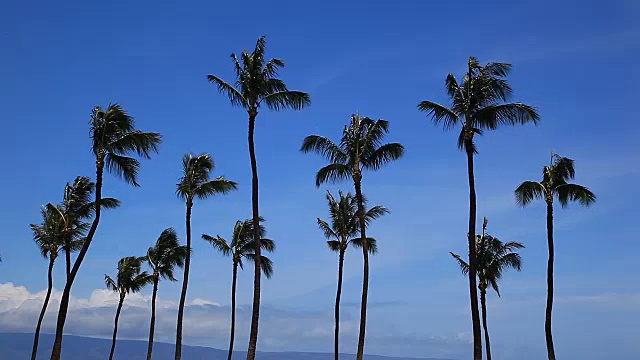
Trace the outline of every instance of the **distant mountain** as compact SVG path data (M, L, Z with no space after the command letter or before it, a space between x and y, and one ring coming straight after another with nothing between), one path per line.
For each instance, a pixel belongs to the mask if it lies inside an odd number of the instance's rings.
M102 339L74 336L64 336L62 360L103 360L108 357L111 341L106 339ZM0 333L0 360L26 360L30 359L33 340L33 334L13 333ZM114 359L119 360L143 360L146 356L147 342L134 340L118 340ZM333 360L333 354L329 353L283 352L258 352L256 360ZM227 351L212 348L195 346L183 346L182 356L185 360L227 360ZM156 343L154 345L153 360L170 360L174 358L174 344ZM41 334L38 360L44 360L49 358L54 335L46 334ZM365 360L416 360L416 359L370 355L365 355ZM340 359L349 360L355 360L355 354L343 354ZM246 353L238 352L233 355L239 359L243 359ZM453 360L429 358L420 360Z

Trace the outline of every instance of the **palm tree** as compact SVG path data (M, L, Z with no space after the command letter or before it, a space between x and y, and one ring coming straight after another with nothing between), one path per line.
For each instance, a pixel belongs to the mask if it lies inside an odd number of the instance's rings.
M351 178L354 184L358 210L359 222L364 261L363 272L363 283L358 346L356 360L362 360L364 349L369 270L369 253L366 232L366 215L361 187L362 175L363 170L376 170L389 162L400 158L404 152L404 147L398 143L381 144L388 131L389 121L381 120L374 120L354 114L351 118L350 124L344 127L342 138L338 145L326 137L315 135L308 136L304 139L301 149L303 153L314 152L319 153L331 163L320 169L316 176L316 187L328 181L337 181Z
M146 260L151 268L152 274L153 289L151 306L152 310L151 315L147 356L147 360L151 360L154 339L156 304L156 300L158 285L160 278L167 279L171 281L178 281L174 276L174 267L183 268L187 254L187 247L179 244L177 234L173 228L167 228L161 234L157 240L155 246L148 249Z
M305 92L289 90L287 86L281 79L277 78L279 69L283 68L285 64L283 60L275 58L265 61L265 37L261 36L257 41L253 52L243 51L241 55L242 64L235 54L231 55L234 66L236 79L233 86L215 75L208 75L206 79L216 85L220 93L227 94L232 105L241 107L247 111L249 120L248 131L248 143L252 175L252 216L255 231L254 235L256 260L254 268L254 287L252 317L247 355L247 360L254 360L256 351L259 319L261 266L260 261L260 254L261 248L259 231L259 198L257 164L254 145L254 137L255 121L262 104L271 110L279 111L286 109L299 110L311 104L310 96Z
M90 136L92 140L92 151L96 160L96 176L93 221L83 244L69 273L61 298L56 327L56 333L51 356L51 360L60 360L64 327L68 310L71 288L77 274L89 248L99 224L102 205L102 190L104 169L122 178L129 183L138 187L137 178L140 164L138 160L127 155L134 153L141 157L150 158L151 152L157 152L161 139L161 135L157 133L139 131L135 129L133 118L118 104L110 104L105 111L97 105L93 110L90 121Z
M61 251L65 252L66 274L67 280L70 274L71 262L71 253L80 250L84 242L86 232L91 224L87 221L92 218L95 205L90 199L95 186L88 177L78 176L73 182L65 185L62 203L56 205L49 203L41 210L43 221L41 225L31 225L34 235L42 250L46 247L50 260L50 265L48 277L48 289L35 332L32 353L32 360L36 360L39 341L40 328L47 308L52 286L51 272L55 260ZM119 206L119 201L113 198L102 198L101 208L114 208ZM48 255L43 252L43 257Z
M548 251L547 284L547 291L545 325L545 331L548 359L555 360L555 352L553 343L551 322L552 318L553 296L554 289L553 285L554 253L553 226L553 202L556 197L564 209L571 201L576 201L586 208L595 202L596 196L587 187L567 182L575 178L574 160L552 153L550 165L543 168L543 178L541 182L527 181L521 183L515 191L516 200L523 208L535 199L545 200L547 207L547 229Z
M344 256L350 243L357 247L362 247L362 239L358 237L359 229L359 223L357 199L350 193L345 194L339 190L339 200L336 200L328 190L326 197L328 202L330 218L330 224L322 219L318 218L317 223L327 239L327 244L330 250L339 253L338 280L335 307L335 323L334 346L334 354L335 360L339 360L339 335L340 303L342 288ZM365 215L367 222L380 217L389 212L385 207L379 206L375 206L368 210ZM368 250L370 254L375 254L377 251L376 239L369 237L367 241ZM364 203L366 207L366 199Z
M231 320L230 341L228 355L228 360L232 359L234 343L235 327L236 297L236 287L238 266L243 270L243 258L248 260L254 262L256 257L254 244L253 231L253 219L248 219L244 221L238 220L235 224L230 244L219 235L215 237L205 234L201 237L208 242L225 256L232 256L232 262L233 266L231 298L232 302L231 311ZM275 244L273 240L264 238L266 231L262 223L259 228L261 248L268 252L273 252L275 248ZM262 272L267 278L271 278L273 271L273 265L271 260L264 255L260 255L261 259L260 263ZM260 222L264 221L264 218L259 218Z
M182 162L183 166L183 174L177 186L176 195L186 203L186 255L184 265L183 283L179 305L177 323L176 341L175 360L181 360L183 316L187 289L190 264L191 246L191 215L193 204L195 199L205 199L213 196L217 194L225 194L233 190L237 189L237 184L220 176L210 181L210 173L214 168L214 160L209 154L205 153L196 156L190 153L188 153L183 156Z
M482 66L475 57L470 57L468 63L468 71L460 85L452 73L448 75L445 82L448 95L451 99L452 104L450 108L434 102L426 100L419 103L418 110L429 113L436 125L442 124L446 130L460 125L461 129L458 139L458 147L466 152L467 160L469 191L469 205L468 244L470 270L469 275L469 285L474 346L474 360L482 360L482 347L476 283L475 235L476 221L476 197L474 171L474 154L478 153L474 140L475 135L481 135L483 130L494 130L503 125L525 124L530 122L537 123L539 116L534 107L518 102L508 102L513 92L506 78L511 69L511 64L492 62Z
M486 296L486 291L489 284L495 290L498 296L500 296L498 282L501 278L504 270L512 268L520 272L521 268L521 256L515 251L525 246L518 242L509 242L505 243L487 233L486 229L488 221L484 217L482 235L476 235L476 246L477 272L479 284L481 303L482 319L485 337L486 351L487 360L491 360L490 340L488 330L487 319ZM469 266L467 262L463 260L461 256L451 253L465 275L469 273Z
M119 301L115 317L113 334L109 360L113 359L115 349L119 317L126 295L130 293L134 293L138 292L147 285L152 282L152 276L145 271L141 271L141 265L145 258L143 257L127 256L118 261L118 271L115 281L109 275L105 274L105 283L107 288L119 294Z

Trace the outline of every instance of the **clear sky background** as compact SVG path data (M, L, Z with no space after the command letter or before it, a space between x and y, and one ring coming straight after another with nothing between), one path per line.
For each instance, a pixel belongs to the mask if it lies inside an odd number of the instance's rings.
M406 145L406 157L376 173L364 173L363 187L372 204L386 205L392 213L373 224L370 231L379 241L380 253L372 259L367 352L387 355L462 358L469 355L471 329L466 281L447 252L464 253L468 206L465 156L456 147L457 131L444 132L415 107L423 99L447 103L444 80L449 71L461 77L468 57L515 64L510 80L517 100L537 106L542 117L539 126L526 125L489 132L477 139L476 173L479 225L483 216L489 217L489 231L500 239L524 242L522 273L507 273L502 285L502 298L489 294L489 323L496 355L504 359L538 359L544 357L544 316L546 243L544 207L540 203L523 210L514 203L513 190L522 180L539 179L552 151L576 159L577 182L591 188L599 198L594 207L585 210L576 205L556 212L556 301L554 330L557 352L564 359L639 359L640 280L633 270L640 260L637 223L640 179L637 136L640 40L639 1L493 1L484 3L455 1L295 1L264 2L162 1L57 2L9 0L0 13L0 102L3 139L0 143L1 185L3 202L0 277L0 331L33 331L46 284L46 261L40 257L27 224L39 221L39 206L60 200L64 184L78 175L95 175L87 125L92 106L117 101L136 118L138 128L164 134L160 153L142 164L139 189L111 176L105 177L104 194L121 199L122 208L106 212L73 288L74 301L68 331L78 335L109 336L115 299L102 290L104 273L113 274L119 257L144 254L165 227L175 227L184 242L184 204L174 195L184 152L210 152L216 161L215 175L223 175L240 183L236 193L196 203L193 218L194 248L185 329L186 343L226 348L231 263L198 238L202 232L229 237L235 220L250 217L250 171L246 140L247 116L204 79L210 72L232 81L231 53L253 48L257 36L267 34L267 56L283 58L287 64L281 75L291 88L311 92L313 105L305 111L274 113L264 109L257 118L256 141L261 186L260 205L270 237L277 241L274 278L263 284L264 305L259 346L263 350L331 351L337 256L327 249L315 217L326 217L325 190L351 190L349 183L316 188L313 175L325 162L318 156L298 153L303 137L315 133L338 139L352 112L391 121L389 139ZM355 353L362 256L351 250L346 259L342 351ZM148 321L148 290L131 300L123 313L122 337L144 338ZM179 283L162 282L158 339L172 341L175 330L175 304L179 296ZM236 348L246 347L251 294L251 271L239 277L240 320ZM45 331L52 332L57 302L45 320ZM56 269L55 287L62 290L62 261Z

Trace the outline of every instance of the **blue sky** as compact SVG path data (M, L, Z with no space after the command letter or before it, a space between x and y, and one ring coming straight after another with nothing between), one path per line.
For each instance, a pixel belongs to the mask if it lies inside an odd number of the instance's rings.
M517 100L537 106L542 117L540 125L501 129L479 137L476 164L479 218L488 216L490 232L502 239L524 242L524 271L508 274L502 285L503 299L490 294L489 317L495 350L505 358L544 357L543 326L546 254L544 207L538 204L524 210L517 207L511 194L520 181L538 178L552 151L576 159L577 182L592 188L599 200L590 210L574 206L556 212L557 290L555 325L557 353L566 358L601 359L605 348L611 358L630 359L640 357L639 329L630 319L640 317L639 277L629 271L640 259L635 222L640 193L624 188L639 181L637 86L640 76L636 60L640 53L640 5L633 1L494 1L481 5L464 2L338 2L216 3L208 1L179 2L9 2L0 14L0 96L4 138L0 145L0 162L5 170L0 180L6 210L0 220L2 228L0 282L26 287L0 292L0 303L12 295L35 302L29 306L4 306L23 318L0 317L0 330L30 330L35 322L36 294L46 287L46 261L39 257L27 224L39 221L39 206L61 198L63 186L77 175L94 175L87 123L92 106L117 101L134 116L140 129L160 132L165 136L159 155L143 163L138 189L108 175L103 192L122 201L121 209L107 212L72 290L79 303L104 307L97 299L104 273L113 273L119 257L144 253L165 227L173 226L184 240L184 206L174 194L184 152L211 152L217 163L215 173L240 182L236 193L195 204L193 220L194 253L188 297L217 304L219 334L208 328L213 336L187 334L188 343L225 347L231 264L197 238L202 232L229 236L235 220L250 217L250 174L246 141L246 113L230 105L204 77L211 72L232 80L230 53L252 48L258 35L267 34L267 56L283 58L287 64L281 75L291 88L311 92L313 105L304 111L275 113L264 110L259 114L256 139L261 186L261 208L271 238L277 241L274 278L264 284L265 315L260 343L264 350L331 351L331 320L337 259L326 247L314 219L326 216L325 190L351 189L348 183L315 189L314 172L325 163L320 157L297 152L304 136L315 132L336 139L352 112L391 121L389 140L404 143L407 156L377 173L365 173L363 186L372 204L386 205L392 212L372 226L371 232L379 241L380 253L372 261L368 352L391 355L464 357L468 354L470 325L465 282L447 251L464 252L468 205L465 157L456 147L457 132L444 132L415 108L423 98L445 103L444 79L449 71L461 77L468 55L515 64L510 80ZM344 352L354 352L359 290L361 257L351 251L346 264ZM161 283L160 297L170 303L178 299L179 283ZM239 302L250 302L250 272L240 275ZM89 330L81 321L70 330L81 335L100 335L109 329ZM61 266L57 267L55 288L62 289ZM238 347L244 347L246 335L239 329ZM202 302L195 302L192 312L207 310ZM168 333L175 314L168 312ZM128 337L145 337L133 331ZM104 314L111 320L111 307Z

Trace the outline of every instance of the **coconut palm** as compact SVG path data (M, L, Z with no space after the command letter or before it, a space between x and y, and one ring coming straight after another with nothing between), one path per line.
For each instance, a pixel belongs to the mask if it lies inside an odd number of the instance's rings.
M351 178L354 184L358 210L360 233L364 260L363 273L363 283L358 346L356 358L362 360L364 349L369 270L369 253L366 232L366 215L361 186L363 170L377 170L387 163L400 158L404 152L404 147L398 143L390 143L382 144L384 137L387 133L389 124L386 120L374 120L354 114L351 118L350 124L344 127L341 142L337 144L325 137L318 135L307 136L304 140L301 149L303 153L314 152L319 153L331 163L320 169L316 176L316 186L329 181L335 182Z
M351 244L357 247L362 247L362 241L360 237L357 237L359 232L359 223L357 199L350 193L345 194L339 190L339 198L337 201L328 190L326 197L328 202L330 218L330 223L318 218L317 223L327 239L327 244L330 250L339 253L338 274L338 282L336 295L335 310L334 354L335 360L339 359L339 332L340 310L340 303L342 288L344 256L349 244ZM366 219L367 223L383 215L389 211L383 206L374 206L366 211ZM377 251L376 239L369 237L367 240L368 249L370 254L375 254ZM364 203L366 207L366 199L364 199Z
M548 359L555 360L555 353L552 335L552 314L554 286L553 282L554 260L553 217L553 203L556 197L564 209L572 201L576 201L583 206L587 207L595 202L596 196L587 187L567 182L575 178L574 160L552 153L550 165L543 167L543 178L541 182L533 181L526 181L520 184L515 191L516 202L524 207L536 199L545 200L547 209L547 229L548 251L547 284L547 293L545 319L545 331Z
M258 174L254 143L255 121L262 104L271 110L279 111L286 109L299 110L311 104L310 96L305 92L289 90L287 86L281 79L277 78L279 69L283 68L285 64L283 60L275 58L266 61L264 56L265 52L265 37L261 36L257 41L254 50L250 53L246 50L241 53L240 59L234 54L230 55L234 64L235 76L234 86L215 75L208 75L206 79L216 85L220 93L227 94L232 105L241 107L248 112L248 143L252 175L252 218L255 224L259 224ZM258 230L259 226L256 225L254 235L256 259L254 269L254 287L252 317L247 355L247 360L255 360L258 333L260 298L260 273L261 269L260 258L261 245Z
M95 205L90 199L95 185L88 177L78 176L73 182L66 184L62 202L56 205L49 203L43 207L42 212L43 221L41 225L31 225L34 235L42 250L42 245L47 247L50 261L48 294L45 299L35 331L31 360L36 360L39 341L39 333L49 300L52 281L50 277L54 262L61 250L65 253L66 277L70 276L71 260L71 253L80 250L83 244L86 232L89 228ZM119 201L112 198L102 198L101 208L114 208L119 206ZM58 249L54 250L53 244L57 244Z
M227 242L225 239L218 235L215 237L205 234L202 235L202 239L207 241L217 250L225 256L231 256L233 265L231 298L232 302L231 309L231 320L230 341L228 355L228 360L232 359L235 331L236 293L237 276L238 268L243 269L243 259L255 262L256 257L254 244L253 231L253 219L248 219L244 221L238 220L235 224L231 240L231 242ZM259 230L261 248L268 252L273 252L275 248L275 244L273 240L264 238L266 232L264 227L261 223ZM264 255L260 255L261 259L260 263L262 272L267 278L271 278L273 271L273 265L271 260ZM260 222L264 221L263 217L259 217Z
M157 133L139 131L135 129L133 118L118 104L111 104L105 109L97 106L93 109L89 123L92 143L92 149L96 162L96 176L93 220L83 244L69 273L61 298L56 327L56 333L52 351L51 360L60 360L62 345L62 339L69 303L71 288L77 274L91 244L100 220L102 201L103 174L106 166L107 171L123 178L127 182L135 186L139 186L137 179L140 164L138 160L128 155L135 153L142 158L150 158L151 152L157 152L161 139L161 135Z
M486 356L487 360L491 360L490 340L487 322L486 291L489 284L495 290L498 296L500 296L498 282L501 278L504 271L510 268L521 271L521 256L515 251L525 246L518 242L510 242L504 243L498 239L488 234L486 231L488 221L484 217L482 235L476 235L476 246L477 272L479 284L483 327L484 329L486 349ZM469 264L460 256L451 252L465 276L469 271Z
M134 293L138 292L147 285L152 282L152 276L145 271L141 271L141 265L145 258L143 257L128 256L121 259L118 263L116 280L112 279L109 275L105 274L105 283L107 288L119 294L119 300L115 317L113 334L109 360L113 359L116 343L119 317L126 295L130 293Z
M534 107L518 102L509 102L513 91L506 78L511 69L511 64L491 62L482 66L475 57L470 57L468 63L468 70L461 83L450 73L447 77L445 83L448 95L453 106L449 107L427 100L419 102L418 109L429 114L436 125L442 124L446 130L460 125L461 130L458 139L458 147L466 152L469 188L469 213L468 234L469 263L470 269L469 276L469 285L474 346L474 360L482 360L482 349L476 278L475 242L476 214L476 197L474 171L474 154L478 153L474 140L475 135L481 135L483 130L494 130L503 125L525 124L530 122L537 123L539 116Z
M190 153L183 155L182 163L183 167L183 173L177 186L176 195L186 203L186 254L184 265L183 281L178 311L176 341L175 360L181 360L182 338L183 318L189 274L191 249L191 216L193 204L195 199L206 199L218 194L225 194L237 188L237 184L220 176L214 179L210 179L210 173L214 168L214 160L209 154L205 153L196 156Z
M187 254L187 246L179 244L177 234L173 228L167 228L161 234L157 240L155 246L149 248L145 259L148 263L152 271L152 275L153 288L151 306L151 315L148 346L147 356L147 360L151 360L154 338L155 323L156 303L156 299L159 282L161 278L171 281L178 281L174 276L174 267L183 268Z

